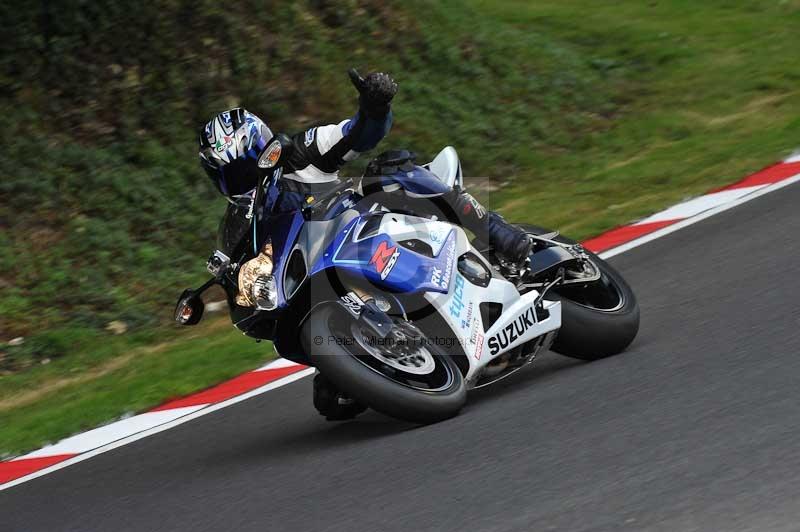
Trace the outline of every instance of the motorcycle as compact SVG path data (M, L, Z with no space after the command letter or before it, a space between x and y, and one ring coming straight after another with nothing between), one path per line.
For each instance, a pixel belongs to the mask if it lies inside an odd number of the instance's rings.
M292 213L272 213L274 189L291 145L287 136L276 135L257 162L267 175L253 193L231 201L219 226L218 247L206 265L212 276L201 288L183 291L175 308L175 320L184 326L199 323L203 312L202 293L215 284L225 289L232 323L246 335L258 340L271 340L279 356L315 368L343 394L339 401L351 417L369 407L388 415L415 423L433 423L458 414L465 403L468 390L485 386L520 370L546 349L588 361L620 353L634 340L639 328L639 307L631 288L613 267L575 242L538 226L521 225L536 243L525 267L506 262L487 243L471 238L463 228L440 219L389 209L366 194L351 181L346 181ZM414 165L411 173L432 174L450 186L464 187L457 151L447 146L430 164Z

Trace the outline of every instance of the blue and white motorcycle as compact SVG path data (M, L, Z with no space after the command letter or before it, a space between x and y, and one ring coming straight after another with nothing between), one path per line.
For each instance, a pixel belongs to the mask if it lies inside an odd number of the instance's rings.
M319 373L339 390L337 419L352 417L367 407L415 423L432 423L457 414L466 401L467 391L497 381L531 362L544 349L587 360L610 356L627 348L638 331L639 311L635 296L623 278L611 266L576 243L536 226L523 226L536 242L528 266L521 269L506 263L486 244L473 239L460 227L434 218L391 211L362 194L350 181L311 201L304 209L286 215L269 212L268 184L280 177L288 145L281 135L270 142L259 163L269 174L255 193L230 204L220 225L218 248L207 263L213 277L197 290L185 290L175 310L176 321L187 326L199 322L203 311L202 293L214 284L224 287L233 324L245 334L259 340L268 338L282 357L318 368ZM463 186L460 164L454 148L447 147L428 165L414 166L413 172L433 174L450 186Z

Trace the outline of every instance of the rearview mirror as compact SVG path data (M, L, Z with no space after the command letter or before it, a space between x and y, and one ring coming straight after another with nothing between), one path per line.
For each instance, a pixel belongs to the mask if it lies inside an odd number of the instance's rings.
M276 166L280 162L286 161L291 155L293 150L293 146L291 138L287 134L279 133L272 138L267 144L265 149L259 155L257 164L260 169L270 169Z

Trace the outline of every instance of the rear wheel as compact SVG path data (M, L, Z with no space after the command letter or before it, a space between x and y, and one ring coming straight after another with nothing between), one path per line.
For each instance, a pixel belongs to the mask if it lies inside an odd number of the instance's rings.
M546 298L562 302L562 326L551 349L563 355L586 360L595 360L620 353L628 347L638 333L640 318L639 306L634 293L626 281L610 264L587 250L592 262L600 272L600 279L591 282L559 286L548 292ZM520 224L519 227L534 234L544 234L550 231L540 227ZM556 241L575 245L575 241L559 236Z
M327 378L348 395L376 410L391 416L411 422L424 424L436 422L456 415L466 402L466 389L463 377L456 364L440 347L423 341L421 333L413 324L401 319L395 319L392 330L386 338L377 337L368 328L364 328L347 312L332 303L315 310L304 323L301 334L301 342L311 362Z

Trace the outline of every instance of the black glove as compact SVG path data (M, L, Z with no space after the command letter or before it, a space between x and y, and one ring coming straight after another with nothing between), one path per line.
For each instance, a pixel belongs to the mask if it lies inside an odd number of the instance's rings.
M388 114L390 107L390 103L397 91L398 87L392 78L387 74L380 72L369 73L366 78L362 78L354 67L348 71L351 81L360 94L360 105L367 113L370 117L381 118Z

